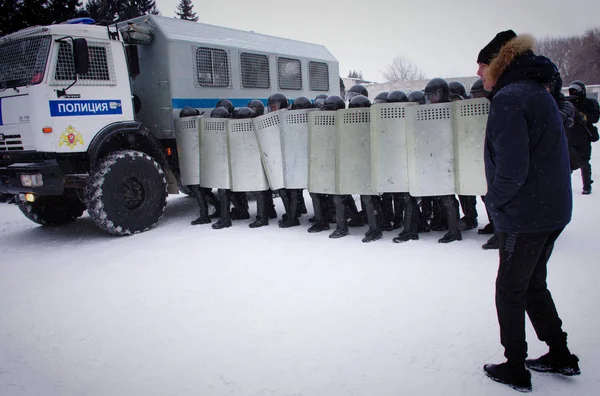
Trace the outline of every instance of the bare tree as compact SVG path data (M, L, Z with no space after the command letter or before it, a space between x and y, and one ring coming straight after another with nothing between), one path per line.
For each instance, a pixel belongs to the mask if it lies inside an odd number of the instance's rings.
M580 80L587 84L600 84L600 29L598 28L587 30L579 39L577 44L573 49L573 56L575 61L572 67L572 75L573 79Z
M382 72L384 79L388 82L404 81L407 82L426 79L426 74L411 61L403 56L396 56L386 70Z
M574 57L574 48L577 46L578 38L573 36L571 37L545 37L537 41L537 50L538 54L545 56L557 65L562 78L565 81L573 79L573 66L575 62Z

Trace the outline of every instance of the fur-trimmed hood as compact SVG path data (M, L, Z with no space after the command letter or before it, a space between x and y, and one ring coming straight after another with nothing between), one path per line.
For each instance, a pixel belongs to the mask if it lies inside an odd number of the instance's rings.
M535 40L530 34L522 34L508 41L500 50L497 56L495 56L490 64L490 77L495 80L499 78L513 61L519 56L525 54L529 51L533 52L535 48Z

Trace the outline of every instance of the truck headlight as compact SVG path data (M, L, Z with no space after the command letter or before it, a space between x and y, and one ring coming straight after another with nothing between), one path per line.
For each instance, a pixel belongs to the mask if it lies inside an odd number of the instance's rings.
M43 186L43 180L42 175L38 173L39 174L23 174L20 176L21 184L22 186L27 187L39 187Z

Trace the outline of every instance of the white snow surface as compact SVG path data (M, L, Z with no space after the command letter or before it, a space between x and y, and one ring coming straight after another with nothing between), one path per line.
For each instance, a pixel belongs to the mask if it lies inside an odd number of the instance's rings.
M392 244L396 232L385 233L384 239L367 245L360 242L365 229L351 229L351 235L338 240L328 239L327 233L307 234L307 216L303 216L301 228L278 229L276 221L261 229L248 229L249 221L235 221L232 228L221 230L188 225L196 216L196 203L191 197L171 196L162 222L149 232L127 237L112 237L97 229L87 215L67 227L45 228L28 221L14 205L0 204L0 395L113 395L297 395L309 396L488 395L517 395L514 390L485 378L482 364L504 362L494 304L494 284L499 253L480 249L487 237L468 230L463 241L441 246L437 241L443 234L435 231L407 244ZM598 395L600 382L599 256L600 186L591 196L582 196L579 170L574 175L574 219L560 237L549 265L548 283L569 336L569 346L581 359L582 376L570 378L533 372L534 395ZM548 351L528 323L529 356L536 357ZM485 210L479 203L480 226L485 225Z

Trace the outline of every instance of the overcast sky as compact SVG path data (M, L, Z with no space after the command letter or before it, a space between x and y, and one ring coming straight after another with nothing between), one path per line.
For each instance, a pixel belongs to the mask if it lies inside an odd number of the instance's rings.
M322 44L339 60L341 76L346 76L351 68L362 71L365 79L384 81L380 71L385 70L395 56L401 55L410 59L431 78L472 76L476 74L476 58L479 51L499 31L511 29L518 33L528 32L536 37L572 35L583 33L587 28L600 27L600 0L427 0L368 0L364 1L350 0L226 0L218 2L211 0L193 0L194 10L200 18L199 22ZM178 0L156 0L163 16L174 16Z

